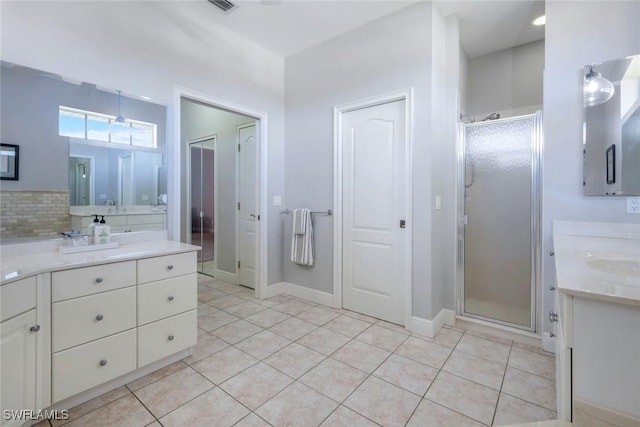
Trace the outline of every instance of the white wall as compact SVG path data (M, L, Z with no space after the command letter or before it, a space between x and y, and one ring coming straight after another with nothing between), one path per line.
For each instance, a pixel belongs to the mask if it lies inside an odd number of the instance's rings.
M536 111L525 107L540 106L543 102L543 78L545 47L545 41L542 40L470 59L468 65L468 79L466 114L481 119L494 112L500 112L503 117L525 114Z
M543 232L543 271L544 313L553 308L553 295L547 288L555 282L554 260L549 254L552 249L552 220L574 220L607 222L640 223L640 216L625 213L625 197L608 197L582 196L582 71L585 64L597 63L640 53L640 2L630 1L596 1L590 2L546 1L546 37L544 99L544 121ZM552 329L548 321L543 315L545 332Z
M29 2L1 2L1 51L2 59L110 88L117 88L126 93L145 95L171 107L175 85L181 86L260 111L268 113L269 165L268 185L270 194L283 194L284 82L284 60L254 43L222 28L207 23L206 16L216 12L209 3L148 1L140 2ZM278 208L270 208L268 230L268 279L269 283L282 281L281 236Z

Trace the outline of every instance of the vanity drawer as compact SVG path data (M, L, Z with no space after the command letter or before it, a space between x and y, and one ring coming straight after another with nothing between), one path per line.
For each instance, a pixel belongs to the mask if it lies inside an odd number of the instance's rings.
M54 353L59 351L129 329L136 327L136 287L126 288L60 302L52 304L52 345Z
M129 215L127 219L127 225L145 225L160 224L160 225L164 224L164 219L166 214L162 213L155 214L143 214Z
M55 302L78 297L125 287L136 285L136 261L128 261L61 271L52 273L52 301Z
M141 367L194 345L197 343L197 310L192 310L184 313L146 325L138 328L138 367Z
M57 402L136 369L136 329L128 331L57 353L53 354L52 361L52 401Z
M0 286L0 322L32 309L36 306L36 276L32 276L24 279L18 280L14 282Z
M138 260L138 283L140 284L188 274L196 272L196 252L183 253L152 258Z
M195 272L191 274L140 285L138 287L138 325L142 325L180 313L197 308L197 276Z

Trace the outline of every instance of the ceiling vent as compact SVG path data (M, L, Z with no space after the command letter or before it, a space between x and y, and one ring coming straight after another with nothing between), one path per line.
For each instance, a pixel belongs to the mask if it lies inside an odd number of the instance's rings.
M228 0L207 0L211 3L220 9L224 12L228 12L233 9L237 7L237 5Z

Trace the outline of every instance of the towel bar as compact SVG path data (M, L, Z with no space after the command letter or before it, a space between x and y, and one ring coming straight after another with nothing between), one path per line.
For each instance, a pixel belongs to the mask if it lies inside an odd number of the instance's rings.
M331 209L330 209L326 211L311 211L311 214L315 214L326 215L331 216L333 213ZM280 213L283 214L290 214L293 212L292 210L287 208L288 209L281 210Z

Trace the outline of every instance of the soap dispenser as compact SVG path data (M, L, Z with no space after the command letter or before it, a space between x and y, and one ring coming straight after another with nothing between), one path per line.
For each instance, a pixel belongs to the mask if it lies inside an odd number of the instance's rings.
M105 223L104 214L99 222L99 225L96 225L94 229L94 238L96 244L103 244L110 243L110 226Z
M88 243L92 244L95 243L95 237L94 239L95 233L95 227L99 225L99 221L98 216L97 214L94 214L95 218L92 223L89 227L89 236L90 242Z

